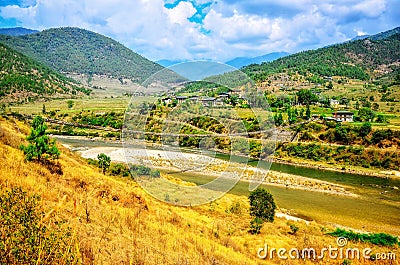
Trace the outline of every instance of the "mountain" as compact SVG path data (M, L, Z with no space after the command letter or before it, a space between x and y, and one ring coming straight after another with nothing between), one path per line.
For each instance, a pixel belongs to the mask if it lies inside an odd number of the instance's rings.
M368 39L373 40L380 40L388 38L396 34L400 34L400 27L397 27L391 30L376 34L376 35L369 36Z
M361 35L357 36L351 39L350 41L362 40L367 38L371 36L369 35Z
M66 27L50 29L34 34L22 36L0 36L0 41L22 53L60 72L67 73L91 74L104 75L116 78L128 78L134 81L141 81L163 68L161 66L145 58L112 39L90 31L78 28Z
M161 59L163 60L159 60L155 62L157 63L164 67L168 67L178 64L183 63L188 61L184 60L175 60Z
M34 101L40 97L43 98L55 96L70 96L84 93L88 95L91 91L77 84L72 80L54 71L49 68L38 63L26 56L0 43L0 102L17 102Z
M33 34L38 32L40 31L24 28L20 27L16 27L14 28L0 28L0 34L4 35L15 36L19 36Z
M289 55L289 53L285 52L275 52L271 53L256 57L238 57L225 63L229 65L237 68L241 68L241 67L253 64L259 64L265 62L270 62L285 56Z
M270 74L287 72L288 73L293 73L297 72L301 75L306 76L309 81L316 83L320 83L324 82L324 77L329 76L341 76L354 79L367 80L372 77L377 78L386 74L400 70L400 27L392 30L374 35L367 38L334 45L318 49L301 52L278 59L272 62L255 65L249 65L242 70L254 80L261 82L266 80Z

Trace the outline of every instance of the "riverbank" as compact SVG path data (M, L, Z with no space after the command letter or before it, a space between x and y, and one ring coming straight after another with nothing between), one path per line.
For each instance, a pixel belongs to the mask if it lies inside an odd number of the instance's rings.
M279 162L277 163L283 164L302 167L315 169L332 171L341 173L345 173L359 175L374 177L385 178L385 179L390 178L400 180L400 171L388 171L375 169L371 169L365 168L346 165L347 166L341 165L337 165L324 163L305 160L294 158L281 158L283 157L278 158L274 157L274 161Z
M278 163L283 164L308 168L324 170L332 171L342 173L346 173L351 174L368 176L373 177L385 178L400 179L400 171L377 169L366 168L348 165L332 164L321 162L311 161L297 158L289 157L274 157L273 160ZM63 141L67 140L71 140L86 141L91 145L99 142L114 146L123 146L122 141L111 140L102 138L90 138L83 136L62 136L58 135L54 138L62 139ZM165 146L159 144L146 142L145 145L150 148L161 149L165 148ZM223 150L211 150L209 151L223 153L227 155L232 155L228 152L224 152ZM141 141L137 142L141 145L145 144ZM73 147L69 144L64 144L69 147ZM241 154L233 154L239 156Z

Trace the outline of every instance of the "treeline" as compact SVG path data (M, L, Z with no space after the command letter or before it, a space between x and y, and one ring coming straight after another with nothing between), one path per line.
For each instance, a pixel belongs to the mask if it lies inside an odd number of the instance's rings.
M367 149L362 146L333 146L325 145L312 142L314 143L285 143L280 146L280 150L274 154L278 157L296 157L309 160L326 162L331 163L339 163L345 165L361 166L367 168L371 167L397 170L400 166L400 157L398 152L394 151L387 151L376 149Z
M111 111L113 112L107 112L103 114L87 113L82 112L78 114L73 116L72 119L75 122L82 124L94 125L95 126L110 127L116 129L121 129L123 124L124 114L122 113L118 113Z

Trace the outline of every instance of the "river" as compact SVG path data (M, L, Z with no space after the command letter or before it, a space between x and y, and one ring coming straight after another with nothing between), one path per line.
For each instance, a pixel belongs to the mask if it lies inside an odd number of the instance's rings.
M279 207L289 210L292 215L308 220L314 220L319 223L343 226L365 231L378 232L386 232L400 236L400 183L400 179L383 178L338 172L277 163L272 163L270 170L322 180L341 185L345 185L347 189L360 196L356 197L342 196L310 191L284 188L263 184L273 195ZM74 149L101 147L109 147L122 148L121 143L62 137L59 141L70 146ZM188 173L173 173L175 177L201 185L213 180L215 177L201 175ZM239 181L229 193L245 196L249 195L249 183L244 181ZM242 163L246 163L248 159L238 156L232 156L225 154L217 153L214 158ZM258 164L262 168L268 168L269 164L262 161ZM247 163L256 167L258 161L251 161Z

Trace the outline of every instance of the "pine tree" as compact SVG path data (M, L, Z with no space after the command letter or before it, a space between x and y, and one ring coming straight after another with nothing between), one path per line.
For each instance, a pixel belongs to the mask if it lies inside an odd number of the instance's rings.
M36 116L32 123L32 127L30 135L27 138L30 144L27 146L21 145L20 148L24 153L26 161L31 161L35 159L39 161L43 160L52 159L58 159L60 155L58 148L56 147L55 140L50 139L46 132L47 126L44 121L44 119L40 116Z

